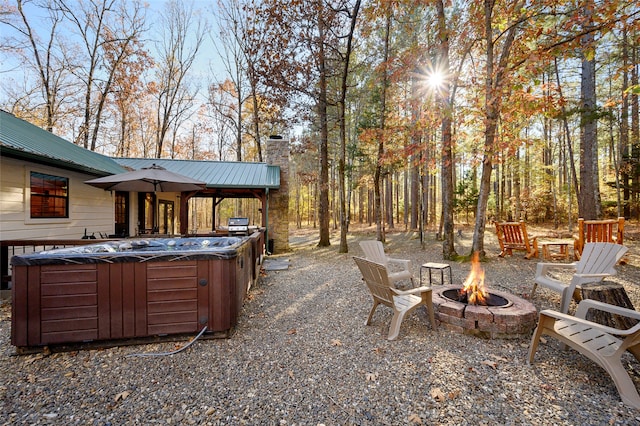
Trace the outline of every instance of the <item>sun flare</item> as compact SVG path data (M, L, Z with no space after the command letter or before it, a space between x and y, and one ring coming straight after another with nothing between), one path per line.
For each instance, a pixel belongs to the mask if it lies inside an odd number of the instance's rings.
M434 71L429 75L427 80L429 85L433 89L437 89L441 87L444 82L444 74L436 70L437 71Z

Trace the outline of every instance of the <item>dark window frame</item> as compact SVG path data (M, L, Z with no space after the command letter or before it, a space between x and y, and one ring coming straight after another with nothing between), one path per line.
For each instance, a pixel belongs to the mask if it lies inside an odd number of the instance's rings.
M69 178L35 171L30 171L30 219L69 219Z

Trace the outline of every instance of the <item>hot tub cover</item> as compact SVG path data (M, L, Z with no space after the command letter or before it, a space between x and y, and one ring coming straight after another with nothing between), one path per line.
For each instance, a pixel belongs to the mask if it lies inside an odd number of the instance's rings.
M135 239L118 240L86 245L42 251L33 254L15 255L11 258L11 264L15 266L66 264L113 263L160 261L197 260L204 260L213 258L230 259L237 256L237 249L245 239L240 237L213 237L209 238L169 238Z

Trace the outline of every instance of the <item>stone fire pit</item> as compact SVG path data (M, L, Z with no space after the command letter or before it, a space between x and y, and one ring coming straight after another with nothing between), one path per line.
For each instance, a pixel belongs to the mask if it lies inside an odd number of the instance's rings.
M440 322L440 325L454 332L473 335L485 338L500 338L504 339L524 337L529 337L531 332L536 325L537 317L537 310L533 304L521 298L509 293L493 290L488 292L506 299L510 302L506 307L473 305L455 301L445 297L442 293L448 290L461 288L455 286L433 286L433 302L436 320Z

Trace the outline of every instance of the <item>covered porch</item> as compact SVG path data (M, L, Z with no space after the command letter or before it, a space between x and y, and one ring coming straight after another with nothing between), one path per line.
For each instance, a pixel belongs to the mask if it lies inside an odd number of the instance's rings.
M178 234L182 236L225 235L227 220L232 217L248 217L251 225L265 229L265 237L268 238L269 226L269 192L280 188L280 167L260 163L220 162L189 160L115 158L116 162L129 169L138 170L155 164L172 172L205 182L206 186L202 189L177 193L138 193L136 198L131 192L128 201L131 207L120 207L122 212L120 219L116 210L116 227L126 227L132 235L159 233L160 234ZM220 213L219 205L225 200L239 200L235 205L227 206L224 212ZM146 225L156 223L162 225L162 229L151 229ZM129 221L126 225L120 224L123 220Z

